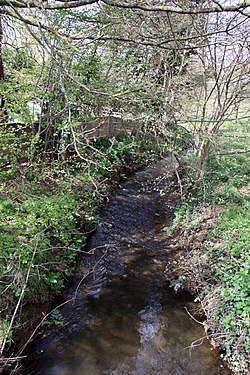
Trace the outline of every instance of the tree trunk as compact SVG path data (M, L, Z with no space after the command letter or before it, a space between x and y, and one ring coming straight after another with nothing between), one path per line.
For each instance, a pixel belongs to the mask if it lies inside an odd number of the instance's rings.
M4 80L4 68L2 55L3 41L3 30L2 21L2 17L0 14L0 82Z
M3 28L2 21L2 17L0 14L0 83L4 81L4 65L2 56L3 42ZM0 96L0 123L6 123L8 117L7 114L5 107L5 103L4 98Z
M199 150L198 157L198 162L197 181L198 181L202 180L204 176L206 168L210 153L211 142L207 139L208 140L204 140Z

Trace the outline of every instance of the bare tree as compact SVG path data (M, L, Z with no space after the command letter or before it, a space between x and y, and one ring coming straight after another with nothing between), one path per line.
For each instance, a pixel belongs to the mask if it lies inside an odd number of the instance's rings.
M232 116L237 108L237 112L242 102L249 98L249 85L250 81L249 72L249 66L250 62L249 53L249 21L239 14L235 15L229 14L223 15L211 15L207 18L206 27L207 32L212 32L213 36L209 37L204 45L198 49L192 63L192 69L189 69L186 79L188 86L184 89L185 93L181 95L183 102L189 105L189 109L183 107L180 111L180 117L189 128L193 130L196 138L196 145L198 162L197 167L197 173L198 179L203 177L206 169L207 162L214 148L214 144L221 128L225 121ZM214 33L223 27L232 29L227 33Z

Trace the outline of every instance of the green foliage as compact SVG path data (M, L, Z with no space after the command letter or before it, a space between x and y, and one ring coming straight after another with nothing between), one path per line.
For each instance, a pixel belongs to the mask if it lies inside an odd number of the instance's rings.
M60 192L56 195L50 196L44 195L39 197L31 197L20 203L16 202L11 203L9 199L0 199L0 207L2 220L0 224L1 233L0 238L0 275L4 276L4 282L1 286L1 292L5 289L6 283L10 284L9 289L13 293L9 298L13 299L13 295L18 296L23 283L29 269L31 270L26 293L26 299L32 301L36 301L49 299L63 288L64 280L63 275L70 275L73 269L75 259L77 252L83 245L85 241L85 237L81 235L78 229L80 224L80 208L70 191L65 192ZM11 280L16 277L17 271L19 276L14 284ZM5 303L4 298L1 303Z
M31 46L30 48L26 46L21 46L23 47L17 47L13 49L7 49L7 48L3 50L3 57L6 65L10 70L10 68L14 70L19 72L23 69L33 69L36 63L30 52L31 50Z
M162 138L167 140L166 141L166 142L161 144L161 147L166 150L174 153L177 155L182 151L184 151L188 149L193 146L194 140L192 134L185 128L180 125L177 125L176 123L169 121L166 125L164 131L162 131Z
M2 319L4 320L0 320L0 349L4 340L6 340L7 344L11 344L13 341L13 333L10 327L9 319Z
M41 69L38 62L31 56L29 46L25 47L21 47L16 49L3 49L3 59L5 63L5 81L1 82L0 89L0 97L5 98L5 108L8 113L8 115L22 123L26 122L30 120L29 113L27 106L27 102L34 99L38 96L43 95L39 84L36 89L36 95L34 91L37 77L41 76Z
M97 219L97 210L103 198L110 190L108 184L102 182L113 176L117 182L123 170L123 166L134 164L145 163L152 158L151 149L142 142L134 137L120 137L112 143L109 139L98 139L93 145L96 150L94 156L86 151L85 156L90 160L89 164L71 159L66 162L27 164L22 169L18 168L18 163L13 163L13 167L3 172L0 176L0 276L0 309L4 311L13 311L19 298L23 298L20 307L30 303L39 304L50 301L61 292L68 277L72 275L76 262L77 257L85 243L86 238L84 234L91 232ZM50 326L58 326L62 324L61 317L55 314L45 323ZM6 322L11 319L5 314ZM13 173L10 180L9 170ZM14 326L11 331L15 332Z
M51 327L62 327L63 325L63 317L61 313L58 309L54 309L51 314L50 313L49 319L44 320L43 325L45 325Z
M81 57L74 66L74 69L78 76L80 76L81 82L85 84L97 84L100 79L101 73L100 75L101 66L100 57L96 54L92 53L94 54L83 56Z
M140 146L140 141L136 139L137 138L130 136L132 137L122 137L118 138L116 143L111 147L108 150L109 155L112 161L116 164L121 165L125 162L130 159L132 155L136 153L139 150Z
M182 204L182 205L176 208L174 213L174 217L173 221L171 225L163 228L163 231L168 234L170 234L174 231L173 230L181 226L183 227L184 221L188 216L189 214L190 208L188 205Z
M209 160L208 167L208 175L209 185L210 191L213 187L215 188L219 185L220 187L218 191L215 191L215 198L219 202L225 201L229 201L238 197L237 189L238 189L250 183L250 164L248 159L246 155L241 155L240 154L233 156L229 156L213 157Z
M250 183L250 173L249 152L241 154L234 150L245 150L250 148L250 138L245 134L249 134L249 124L244 122L236 124L234 124L227 122L222 129L219 141L220 153L221 153L226 155L213 155L208 161L208 168L206 176L206 181L208 188L208 192L212 193L216 203L230 203L230 201L236 203L240 200L242 195L237 191Z
M221 250L218 255L218 265L217 274L222 283L222 294L226 301L232 304L232 309L241 322L249 323L250 309L250 283L249 285L250 274L250 202L246 200L244 204L240 207L236 206L229 206L225 212L222 215L213 233L214 236L218 237L224 241L223 252Z
M170 234L175 228L181 228L182 235L187 238L192 234L197 234L197 239L203 238L206 230L207 239L204 243L200 243L201 248L198 252L191 249L188 259L182 259L182 267L188 270L187 275L191 283L195 281L199 288L201 301L205 298L206 311L208 323L211 327L212 332L224 351L225 358L227 358L235 371L241 374L248 374L248 367L247 360L250 342L249 338L250 332L250 203L249 195L250 189L250 172L249 153L235 154L230 153L231 149L246 150L249 146L249 137L238 138L234 134L235 126L227 123L220 138L221 153L229 153L229 155L214 155L209 159L203 187L192 191L188 197L176 211L172 227L164 229ZM238 124L238 134L247 130L246 124ZM206 215L213 223L213 229L206 224ZM199 262L198 256L204 260L202 267L197 267ZM212 212L218 212L218 219L213 218ZM172 283L180 284L179 279Z
M145 145L140 139L133 136L121 136L116 139L113 145L108 138L101 138L96 141L94 145L96 149L100 150L102 153L97 154L96 158L97 162L97 177L105 176L109 172L115 171L118 168L132 161L134 164L142 162L141 157L143 156L145 164L150 160L150 155L149 157L148 152L145 148Z
M25 125L19 124L9 125L11 124L1 124L0 135L0 167L3 168L0 174L1 179L8 179L15 174L19 167L22 162L27 162L31 158L34 151L32 147L33 131L31 127Z

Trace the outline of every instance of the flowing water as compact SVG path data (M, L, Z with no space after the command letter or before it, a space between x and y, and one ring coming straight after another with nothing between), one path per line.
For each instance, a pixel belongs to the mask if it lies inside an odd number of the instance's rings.
M175 293L168 285L164 272L170 256L167 237L161 229L171 222L175 200L174 190L178 188L171 185L169 161L164 160L148 167L129 178L117 191L102 212L100 222L87 247L86 252L80 260L74 281L64 297L69 301L62 310L65 325L57 333L49 336L36 345L36 363L27 369L25 374L59 375L198 375L226 375L231 373L223 365L217 352L213 350L204 335L203 327L194 320L187 311L193 314L199 307L191 301L187 295Z

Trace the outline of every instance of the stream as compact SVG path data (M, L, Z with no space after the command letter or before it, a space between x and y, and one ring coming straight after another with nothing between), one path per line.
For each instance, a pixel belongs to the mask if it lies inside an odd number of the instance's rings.
M169 160L166 159L151 165L129 177L117 190L101 213L100 222L79 260L74 280L63 296L67 302L61 309L64 325L55 332L36 344L33 353L34 362L25 369L25 375L37 374L46 375L201 375L227 375L231 373L222 362L219 353L213 349L205 336L203 327L192 318L200 308L187 293L176 292L168 286L168 282L164 272L171 256L167 236L162 229L171 222L176 201L175 191L179 188L173 185Z

